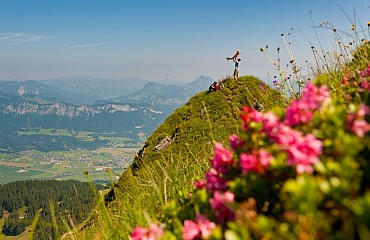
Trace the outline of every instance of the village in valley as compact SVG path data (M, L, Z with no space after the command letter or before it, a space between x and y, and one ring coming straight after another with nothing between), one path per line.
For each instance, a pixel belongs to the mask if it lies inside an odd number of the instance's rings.
M98 181L102 183L106 183L117 180L122 171L130 165L136 152L140 145L140 141L136 143L127 138L114 137L110 139L109 143L105 146L101 146L94 149L79 148L75 149L43 151L35 150L13 151L10 149L0 149L0 184L19 180L32 179L50 179L63 180L72 179L86 181L86 173L89 173L89 180ZM89 137L89 141L93 142L95 138ZM120 144L116 143L120 140Z

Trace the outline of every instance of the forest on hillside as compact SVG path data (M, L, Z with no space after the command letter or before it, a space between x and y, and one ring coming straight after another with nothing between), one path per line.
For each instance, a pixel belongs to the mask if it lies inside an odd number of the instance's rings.
M26 230L27 226L31 225L34 220L38 218L38 223L33 235L34 239L54 239L59 236L59 232L65 232L71 225L80 223L87 218L94 206L95 200L95 195L94 191L103 189L103 186L95 185L92 189L89 183L85 183L71 180L67 181L45 180L31 180L29 181L21 181L0 185L0 212L4 221L2 232L5 235L15 236L20 234Z

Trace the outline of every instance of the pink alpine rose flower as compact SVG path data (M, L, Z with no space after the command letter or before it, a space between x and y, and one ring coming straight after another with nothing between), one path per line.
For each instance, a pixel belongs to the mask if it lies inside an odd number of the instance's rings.
M312 110L306 102L296 99L288 106L286 113L285 118L284 124L285 123L290 126L293 126L298 125L302 123L306 123L312 120L313 114Z
M156 224L151 224L149 228L150 229L143 228L139 226L134 229L131 234L131 236L132 240L160 240L162 237L164 233L164 229Z
M294 126L311 121L313 116L313 111L316 110L325 99L330 96L330 93L327 86L323 85L319 88L310 82L308 82L303 92L303 94L300 99L295 99L288 107L286 113L284 123L290 126Z
M366 133L370 130L370 125L364 120L355 120L352 125L351 128L354 133L359 137L364 137Z
M225 149L223 145L220 143L216 143L214 149L214 156L212 160L211 161L212 167L217 171L221 173L226 173L227 171L227 167L233 163L233 156L231 151L227 149Z
M146 236L148 231L147 229L139 226L137 226L131 233L131 238L134 240L140 240L145 239Z
M197 180L195 184L196 188L199 189L203 189L205 187L206 183L204 180Z
M296 166L297 173L309 172L309 173L313 171L313 165L319 161L319 157L321 153L322 146L322 142L320 140L316 139L314 135L310 134L303 136L301 132L297 131L282 123L281 123L268 134L272 140L276 143L280 145L280 147L288 153L288 165Z
M216 227L216 224L208 220L205 216L201 215L198 215L195 222L190 220L185 220L184 225L183 232L183 236L184 240L189 240L198 239L201 237L202 239L206 239L211 236L213 229L217 228Z
M325 100L326 98L330 97L330 92L329 88L325 85L322 85L318 90L318 92L316 96L317 97L317 101L321 102Z
M240 115L243 122L243 128L244 130L248 130L249 128L249 123L252 122L262 122L262 113L261 113L250 107L243 106L241 115Z
M326 86L322 86L319 88L309 82L306 87L302 98L294 101L292 103L288 108L284 123L281 123L277 117L271 112L262 114L259 118L263 124L262 128L269 138L280 146L280 148L288 153L288 160L287 164L296 167L296 171L300 174L306 172L310 173L313 171L313 167L319 160L319 156L321 155L322 143L320 140L316 139L314 135L310 134L304 136L301 132L294 129L286 124L295 125L310 121L312 118L313 110L317 108L319 103L329 96L329 91ZM243 173L251 172L262 173L269 165L272 158L271 154L267 153L264 149L261 149L257 152L255 151L251 153L242 153L240 156L240 166ZM248 108L244 110L250 115L245 114L243 122L250 120L255 111Z
M370 75L370 65L369 63L368 67L363 70L359 72L361 77L369 77Z
M227 189L226 181L215 169L211 168L206 174L206 189L211 192L216 191L222 191Z
M233 220L235 216L233 211L230 207L231 204L234 203L234 195L233 193L228 191L224 193L222 193L218 191L215 191L213 197L209 201L211 205L211 207L215 214L217 218L221 223L225 223L229 220Z
M288 165L296 165L296 171L300 174L305 172L312 173L313 169L313 165L319 161L319 155L321 154L322 144L321 140L316 139L314 135L309 134L304 137L297 139L296 143L291 145L287 146L288 158Z
M251 154L242 153L240 157L240 165L243 173L246 173L250 171L258 173L263 173L265 170L270 164L272 157L272 155L264 150L265 149L261 149L257 152L255 151Z
M309 82L308 82L305 87L301 100L308 104L310 108L314 110L318 108L320 103L325 100L325 98L329 97L330 96L330 92L327 86L326 85L322 85L320 88L314 85L313 83Z
M279 124L270 134L271 139L277 143L281 145L286 146L291 145L296 143L298 139L299 139L302 137L302 133L289 127L289 126L283 124Z
M242 153L240 156L240 165L243 173L248 173L246 172L252 171L254 170L256 165L257 165L257 160L255 155L251 154Z
M261 148L258 152L258 161L261 165L264 168L270 167L269 166L272 159L272 155L264 150L264 149Z
M274 113L270 112L266 112L268 113L264 113L262 118L263 126L263 130L264 132L269 133L279 125L279 120L277 116Z
M192 240L198 237L200 232L198 225L193 221L189 220L185 220L183 230L183 236L184 240Z
M232 150L237 150L241 148L245 143L245 141L237 136L237 134L232 134L229 138L230 146L234 149Z
M363 81L362 81L360 85L360 89L362 92L365 91L370 91L370 81L365 80Z
M216 224L213 222L209 221L206 217L202 215L198 215L196 218L197 224L198 222L199 229L201 233L202 238L205 239L211 236L212 232L216 227Z
M360 137L364 137L367 132L370 131L370 124L365 120L365 116L369 114L370 111L368 106L361 104L357 112L353 114L348 114L347 117L347 125L350 130L357 136Z
M357 114L357 115L359 118L363 118L370 113L370 109L367 105L363 104L360 104L359 107Z

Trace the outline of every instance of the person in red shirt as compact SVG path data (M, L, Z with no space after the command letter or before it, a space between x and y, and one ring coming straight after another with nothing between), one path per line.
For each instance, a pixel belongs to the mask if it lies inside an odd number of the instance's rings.
M234 55L235 56L230 57L227 57L226 60L229 60L227 61L232 60L235 62L236 61L240 54L240 53L237 49L236 52Z
M221 89L219 85L218 86L217 82L213 82L210 86L209 88L209 92L216 91L220 90Z

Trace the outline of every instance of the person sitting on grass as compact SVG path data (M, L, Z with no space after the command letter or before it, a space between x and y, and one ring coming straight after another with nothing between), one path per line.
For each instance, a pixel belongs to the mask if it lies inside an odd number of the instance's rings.
M210 92L214 92L220 90L220 86L216 83L218 82L213 82L210 86L208 91Z
M240 74L239 68L239 64L241 61L241 60L239 57L237 60L233 60L233 61L235 64L233 76L235 81L238 81L239 77L239 72Z

